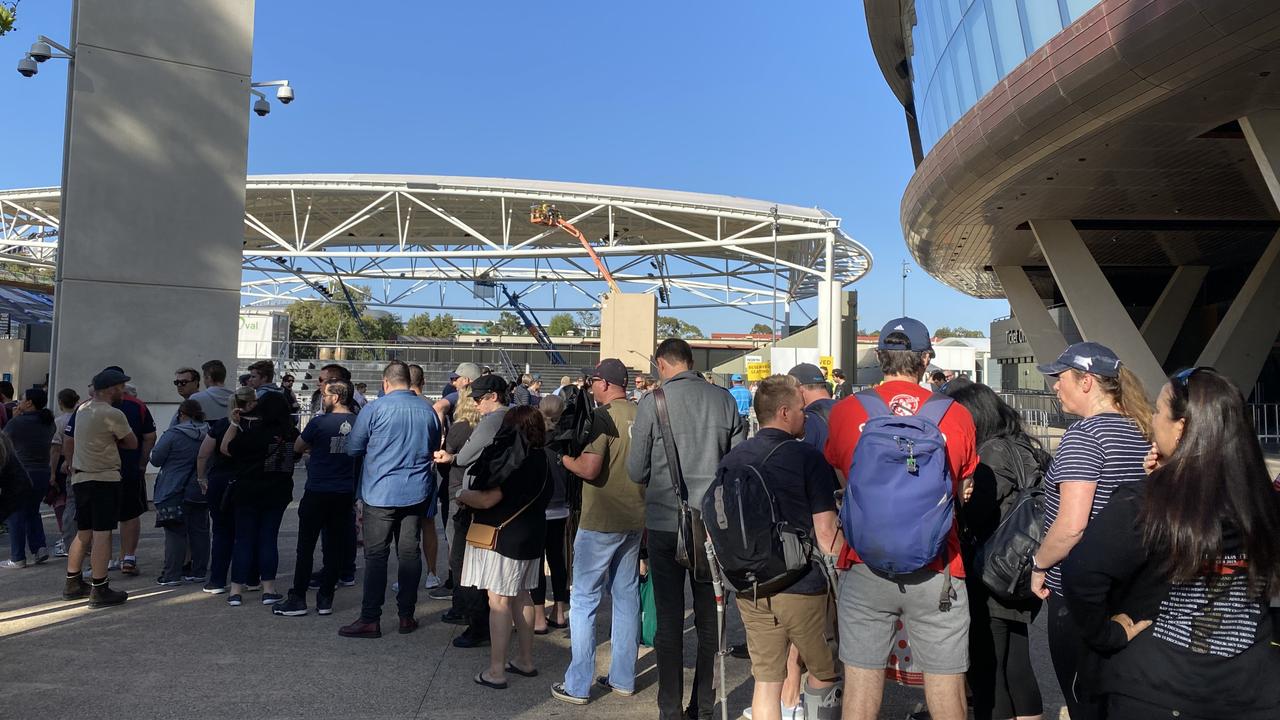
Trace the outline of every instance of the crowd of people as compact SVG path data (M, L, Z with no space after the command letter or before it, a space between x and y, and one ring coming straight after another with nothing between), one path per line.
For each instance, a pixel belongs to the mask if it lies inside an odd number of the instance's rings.
M360 615L336 631L346 638L379 638L394 545L397 633L414 633L419 588L452 604L439 620L467 627L452 642L459 648L489 647L489 661L474 674L475 683L497 691L536 676L535 636L568 627L572 658L551 696L581 706L600 693L634 694L642 614L653 614L658 715L666 720L713 716L715 656L726 648L717 608L719 583L735 593L755 685L747 717L871 720L879 714L886 674L907 646L934 720L1038 718L1045 710L1032 662L1030 626L1045 607L1053 668L1072 718L1272 718L1280 716L1280 685L1257 681L1280 669L1271 605L1280 577L1280 504L1239 390L1211 367L1174 374L1152 404L1137 377L1104 345L1077 342L1039 370L1050 378L1064 412L1076 416L1051 457L994 390L961 377L930 377L931 337L923 323L902 317L885 325L876 348L884 382L859 392L807 362L746 388L737 375L726 390L696 372L688 343L667 339L653 353L657 377L634 376L623 362L609 357L544 396L535 375L507 380L471 362L460 363L437 401L424 398L422 367L387 363L377 399L365 398L339 363L323 366L305 425L290 375L277 386L271 361L255 362L236 389L226 387L227 367L217 359L174 373L181 404L162 433L118 366L94 376L86 400L63 388L55 415L39 387L3 405L0 463L11 541L10 570L49 559L39 505L53 506L62 535L53 552L68 558L63 597L97 608L124 603L128 594L109 587L109 571L137 574L140 518L148 507L144 477L148 463L158 468L151 500L165 539L157 584L198 583L236 608L254 591L276 616L331 615L336 588L356 585L356 551L364 546ZM277 586L280 523L293 500L294 464L306 461L292 586ZM597 617L610 597L609 671L596 677ZM685 693L684 621L691 608L696 635L692 685ZM438 522L447 541L448 568L436 568ZM652 588L652 608L642 608L641 583ZM1012 545L1010 527L1032 543Z

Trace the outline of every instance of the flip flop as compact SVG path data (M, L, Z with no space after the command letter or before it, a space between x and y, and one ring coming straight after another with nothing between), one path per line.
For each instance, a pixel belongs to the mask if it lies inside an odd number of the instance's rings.
M533 629L533 634L541 636L549 634L550 630L550 626L542 629Z
M474 682L489 688L498 690L507 689L508 685L506 682L498 683L490 681L484 678L482 670L474 676Z
M547 623L550 628L561 629L567 629L569 626L568 622L562 623L558 623L548 618Z
M533 678L538 676L538 671L536 668L530 671L526 671L522 670L509 661L505 668L506 672L529 678Z

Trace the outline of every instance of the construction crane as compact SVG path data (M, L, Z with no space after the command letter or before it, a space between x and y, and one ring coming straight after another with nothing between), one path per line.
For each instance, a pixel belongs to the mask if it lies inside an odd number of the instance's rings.
M610 272L581 231L563 218L561 214L554 205L544 203L531 206L530 215L530 220L533 224L559 228L579 240L609 286L612 293L620 294L621 290L613 278Z
M556 365L564 365L568 363L557 349L546 330L537 319L533 311L521 302L519 293L512 293L503 283L495 283L505 297L505 304L511 308L519 318L526 329L544 351L551 362Z

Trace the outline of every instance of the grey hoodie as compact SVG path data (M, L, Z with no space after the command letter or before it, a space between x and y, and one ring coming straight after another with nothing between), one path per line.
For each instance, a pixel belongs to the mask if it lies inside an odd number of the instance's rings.
M187 420L171 427L161 435L150 455L151 464L161 468L154 485L154 501L157 506L181 500L193 502L205 502L205 496L196 481L196 460L200 446L209 429L208 423Z
M232 389L221 386L214 386L193 394L190 399L198 401L201 405L205 413L207 421L211 422L215 420L223 419L229 417L229 404L234 393Z

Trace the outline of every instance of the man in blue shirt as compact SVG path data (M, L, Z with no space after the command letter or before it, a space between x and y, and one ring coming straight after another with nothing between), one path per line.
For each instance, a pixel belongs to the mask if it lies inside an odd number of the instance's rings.
M351 410L353 388L349 382L337 380L326 383L322 391L323 414L311 418L294 444L297 456L308 453L306 486L298 508L299 521L297 554L293 585L286 600L273 606L273 614L285 616L300 616L308 613L306 597L312 574L313 555L317 539L324 533L323 552L324 562L316 598L317 613L321 615L331 614L334 594L338 580L338 568L342 566L348 548L355 545L354 529L351 520L356 484L355 460L347 452L347 443L358 417Z
M817 366L810 363L800 363L787 373L797 381L804 403L804 431L803 440L820 451L824 449L828 435L828 420L832 408L836 402L832 397L830 387L821 369Z
M361 615L355 622L340 629L339 634L345 637L377 638L381 636L380 619L385 595L388 555L393 536L397 543L399 589L397 595L400 634L407 634L417 629L418 623L414 616L421 573L421 525L419 520L435 497L436 485L432 454L440 445L440 421L431 405L410 390L410 370L404 362L392 361L383 371L383 394L361 411L347 440L347 453L353 457L364 457L360 495L364 505L363 517L365 565L364 589Z
M729 391L736 403L739 416L746 422L750 413L752 402L752 396L750 390L743 385L743 377L739 374L733 374L731 378L732 382L732 386Z

